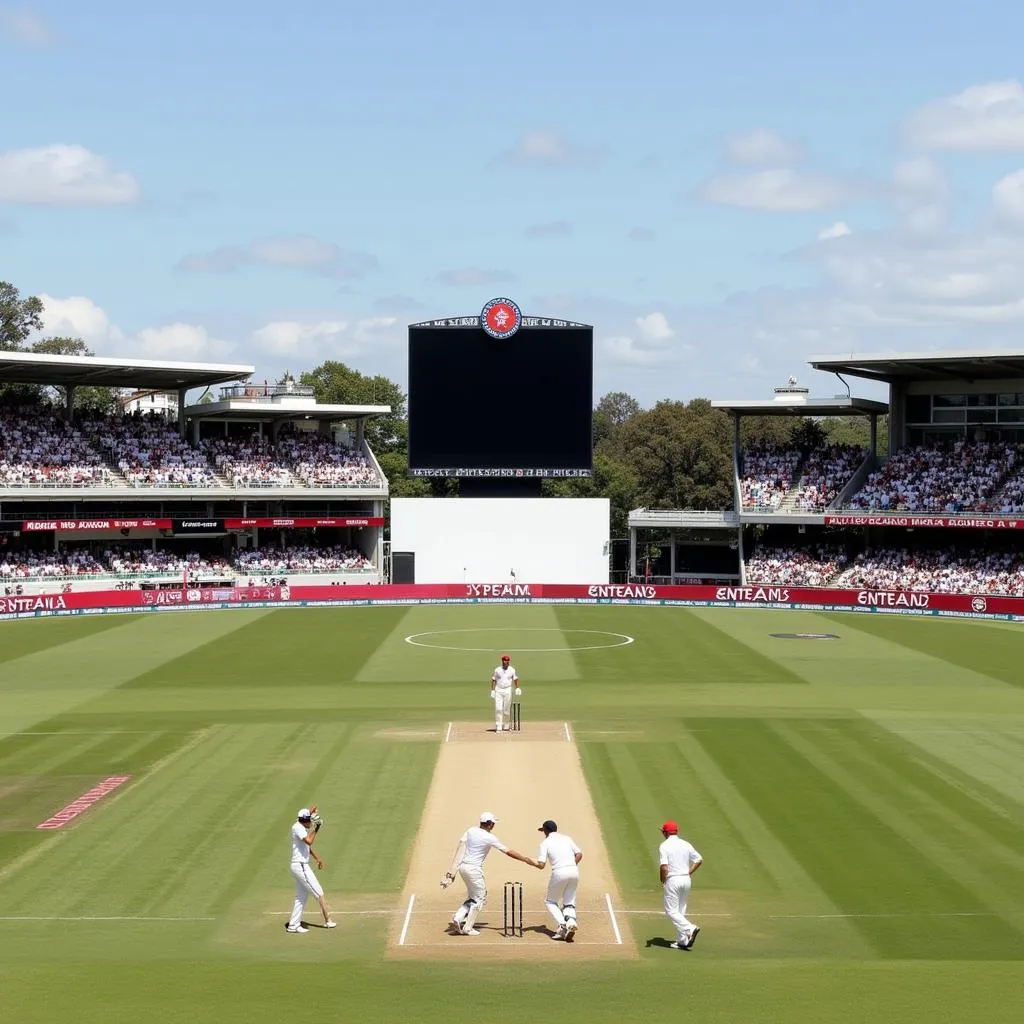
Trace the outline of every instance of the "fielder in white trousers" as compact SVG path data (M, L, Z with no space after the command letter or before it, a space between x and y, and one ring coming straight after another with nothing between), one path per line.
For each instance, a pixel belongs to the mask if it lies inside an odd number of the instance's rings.
M670 944L673 948L690 950L701 928L688 920L686 915L693 874L698 870L702 863L702 856L689 842L678 835L678 825L672 821L666 821L661 827L664 840L659 847L660 880L663 886L665 913L676 929L676 940Z
M550 862L551 873L545 898L545 905L557 927L553 939L573 942L578 928L576 908L577 891L579 883L579 864L583 856L581 848L568 836L559 832L556 821L548 819L537 829L546 835L540 847L537 859L531 862L533 866L542 869Z
M491 695L494 701L495 725L495 733L501 732L506 726L506 721L510 711L513 695L520 696L522 691L516 669L510 663L509 655L502 655L501 664L492 672L491 689Z

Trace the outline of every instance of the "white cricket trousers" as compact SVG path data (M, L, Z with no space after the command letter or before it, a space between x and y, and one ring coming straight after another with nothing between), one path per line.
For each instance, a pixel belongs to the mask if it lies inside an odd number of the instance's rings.
M494 702L496 731L501 731L507 718L511 704L512 698L512 692L511 688L505 689L498 687L494 691L495 695Z
M482 867L469 865L459 867L459 874L466 886L467 892L467 897L457 911L453 919L460 927L464 924L471 929L479 913L485 905L487 900L486 884Z
M686 912L691 883L691 877L687 875L675 875L669 877L664 883L664 908L666 915L676 928L678 942L687 942L696 926L686 918Z
M291 867L291 871L296 880L296 894L288 927L297 928L301 923L302 914L309 896L312 895L318 899L323 896L323 890L312 869L307 863L293 863Z
M553 870L549 882L545 898L545 904L556 925L560 927L571 921L576 922L576 897L579 880L579 872L577 868L565 868L558 871Z

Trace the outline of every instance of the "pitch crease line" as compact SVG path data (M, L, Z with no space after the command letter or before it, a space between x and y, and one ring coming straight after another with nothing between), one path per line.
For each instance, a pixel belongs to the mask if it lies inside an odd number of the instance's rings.
M445 738L445 743L449 742L453 726L453 722L449 722L447 728Z
M399 946L405 945L405 941L412 915L415 898L416 898L414 893L411 895L401 933L398 942Z
M568 722L563 723L565 735L567 741L571 743L572 739L570 732Z
M216 921L216 917L176 917L160 916L156 917L134 916L0 916L0 922L193 922Z
M622 945L622 940L621 935L611 900L610 895L606 892L605 899L617 945Z

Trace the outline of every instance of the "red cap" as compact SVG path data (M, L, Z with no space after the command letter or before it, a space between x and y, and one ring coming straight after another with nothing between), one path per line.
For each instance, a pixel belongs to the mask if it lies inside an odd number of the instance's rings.
M678 825L673 821L665 821L661 827L661 830L665 833L674 835L678 833Z
M500 657L502 661L509 661L510 659L509 655L508 654L504 654Z

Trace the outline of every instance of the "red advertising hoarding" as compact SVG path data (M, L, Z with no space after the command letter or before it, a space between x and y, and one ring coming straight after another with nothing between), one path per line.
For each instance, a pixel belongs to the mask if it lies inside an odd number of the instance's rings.
M327 527L368 527L384 525L384 517L355 517L292 518L287 517L273 518L229 518L224 520L225 529L244 529L252 527L263 528L304 528Z
M569 585L496 583L492 584L400 585L314 585L73 592L62 594L0 597L0 616L76 614L89 611L231 606L249 604L313 604L450 602L454 603L543 601L591 604L630 603L756 606L777 608L842 609L929 614L1013 616L1024 618L1024 598L982 595L966 595L845 589L819 589L778 586L661 586L649 584L621 584Z
M155 529L168 530L173 527L172 519L158 518L119 519L61 519L24 521L21 525L22 532L62 532L96 530L145 529Z
M867 526L913 528L987 529L1024 529L1024 518L982 516L953 516L949 517L900 513L876 513L824 515L824 526Z

